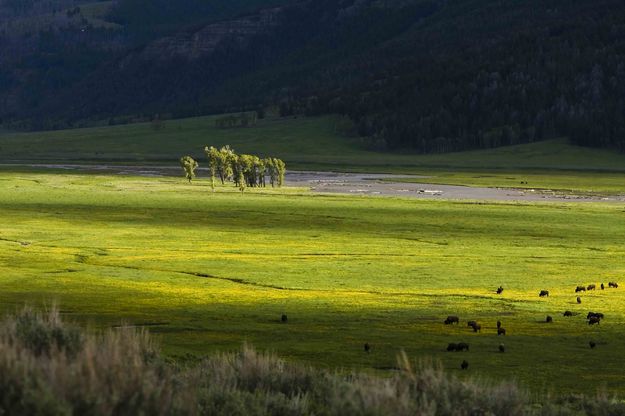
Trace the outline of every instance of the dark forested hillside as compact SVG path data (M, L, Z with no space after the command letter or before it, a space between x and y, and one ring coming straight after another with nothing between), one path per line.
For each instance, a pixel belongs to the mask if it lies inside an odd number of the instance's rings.
M83 15L74 25L30 33L30 55L10 42L19 38L0 31L0 47L21 59L0 62L1 116L7 122L33 127L65 126L87 119L113 119L119 116L164 113L178 116L251 109L264 105L278 105L283 115L331 113L349 114L371 148L386 149L405 148L420 152L437 152L499 146L568 135L577 144L625 149L625 3L619 0L335 0L295 1L247 0L214 2L191 0L176 2L137 0L105 1L106 13ZM13 16L24 16L24 10L13 11ZM65 11L62 19L75 19Z

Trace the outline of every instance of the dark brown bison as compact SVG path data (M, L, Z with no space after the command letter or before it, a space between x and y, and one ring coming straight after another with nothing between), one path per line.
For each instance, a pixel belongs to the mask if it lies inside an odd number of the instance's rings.
M461 342L457 344L456 352L457 351L469 351L469 344L462 342Z
M600 286L601 290L604 290L605 288L604 282L603 284L602 282Z
M611 288L618 288L618 284L615 282L609 282L608 286Z
M569 317L573 316L573 312L567 310L567 312L566 310L563 314L564 317Z
M497 289L496 293L499 294L501 294L504 290L505 289L501 286Z
M453 324L459 324L459 317L455 316L448 316L444 322L446 325Z
M282 323L286 323L288 320L288 318L286 314L282 314L281 317L281 321Z
M455 351L457 350L457 344L455 343L449 343L447 349L448 352Z
M588 324L590 325L599 324L600 322L600 318L595 316L594 316L590 318Z
M456 350L459 351L469 351L469 344L468 344L465 342L459 342L457 347Z
M498 337L500 335L504 335L504 336L506 335L506 331L505 329L500 327L499 329L498 327L497 333Z
M551 323L553 322L553 318L550 316L546 316L546 318L545 322L547 323Z
M590 348L593 349L596 347L596 343L594 341L590 341L589 344Z
M371 346L367 343L365 343L364 346L364 351L367 353L369 353L371 349Z
M481 325L476 323L475 325L472 325L473 331L476 332L480 332L481 330Z
M581 304L582 302L581 297L577 297L576 301L577 301L578 304Z
M469 366L469 364L466 360L463 360L462 364L461 362L461 369L463 370L467 370Z
M545 290L541 290L539 294L539 297L548 297L549 295L549 291Z
M586 291L586 288L583 286L577 286L575 290L575 293Z
M592 317L596 317L600 319L602 319L604 318L604 314L602 313L592 312L588 312L586 320L587 319L591 319Z
M594 284L590 284L592 285L588 285L587 288L588 291L594 290L596 289L596 285Z
M503 343L502 342L499 346L499 352L504 353L505 351L505 347Z

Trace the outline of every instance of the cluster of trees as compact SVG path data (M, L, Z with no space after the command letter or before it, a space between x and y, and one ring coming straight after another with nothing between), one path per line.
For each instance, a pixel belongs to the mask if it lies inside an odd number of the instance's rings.
M223 184L229 181L233 182L242 192L248 187L265 187L267 176L272 187L281 187L284 183L286 168L285 162L277 158L263 158L253 155L235 153L229 146L224 146L219 149L211 146L204 149L208 162L212 189L214 190L217 179ZM185 156L180 159L180 163L185 173L186 178L190 182L196 177L195 172L199 165L191 156Z

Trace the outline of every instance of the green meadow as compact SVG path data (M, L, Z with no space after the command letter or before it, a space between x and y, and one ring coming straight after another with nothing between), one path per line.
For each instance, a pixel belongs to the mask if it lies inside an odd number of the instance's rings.
M336 195L318 195L299 188L247 190L243 195L228 186L211 193L206 178L187 185L184 179L13 171L0 170L0 306L10 312L26 303L41 306L57 303L65 315L98 329L122 324L145 326L160 339L165 353L173 359L190 360L212 352L236 350L245 342L294 361L344 370L356 368L383 374L392 372L400 350L412 357L439 360L451 373L460 374L459 364L464 358L471 363L469 374L491 379L515 379L537 391L594 393L598 387L616 392L625 390L623 328L625 324L625 207L621 204L536 204L440 201ZM576 302L575 286L620 281L621 288L583 293L581 305ZM448 342L469 342L469 353L445 352ZM602 324L590 327L585 319L588 311L605 313ZM465 324L470 318L482 323L482 333L474 333ZM443 325L446 315L459 315L460 325ZM508 335L497 337L495 321L500 320ZM362 350L365 341L373 347L369 355ZM551 291L548 298L537 297L542 289ZM499 284L506 288L501 296L494 293ZM576 313L571 318L561 316L566 309ZM288 314L288 323L279 322L282 313ZM155 143L154 153L167 150ZM553 324L544 323L547 314L553 317ZM497 352L502 341L507 352Z

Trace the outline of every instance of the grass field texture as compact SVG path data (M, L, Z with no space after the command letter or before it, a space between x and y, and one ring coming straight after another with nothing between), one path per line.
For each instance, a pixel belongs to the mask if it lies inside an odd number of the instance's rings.
M187 185L182 178L144 178L124 176L69 175L0 171L0 305L8 311L27 303L40 305L58 302L66 314L98 328L125 323L146 326L162 340L166 354L176 358L190 358L220 350L235 350L245 341L290 359L335 368L362 368L385 372L394 367L396 354L403 349L412 357L431 357L456 373L463 358L471 362L471 374L500 379L516 379L537 390L588 392L604 385L611 392L624 390L625 345L622 340L625 317L625 288L585 293L579 306L573 289L577 285L621 280L625 274L625 207L614 204L531 204L424 201L405 199L310 194L305 189L251 190L242 195L228 187L210 193L206 180ZM469 342L469 353L446 353L448 342ZM600 325L590 327L584 318L589 310L606 314ZM482 323L482 333L473 333L465 324L470 318ZM443 326L446 315L460 315L460 326ZM501 320L509 335L497 337L495 321ZM537 297L542 288L552 292L549 298ZM365 341L372 345L372 353L362 352ZM569 319L561 315L566 309L577 314ZM506 288L502 296L494 293L500 284ZM280 323L280 314L288 314L288 324ZM507 346L504 354L497 352L501 341ZM555 318L552 324L543 323L547 314ZM598 344L592 351L587 344L592 340Z

